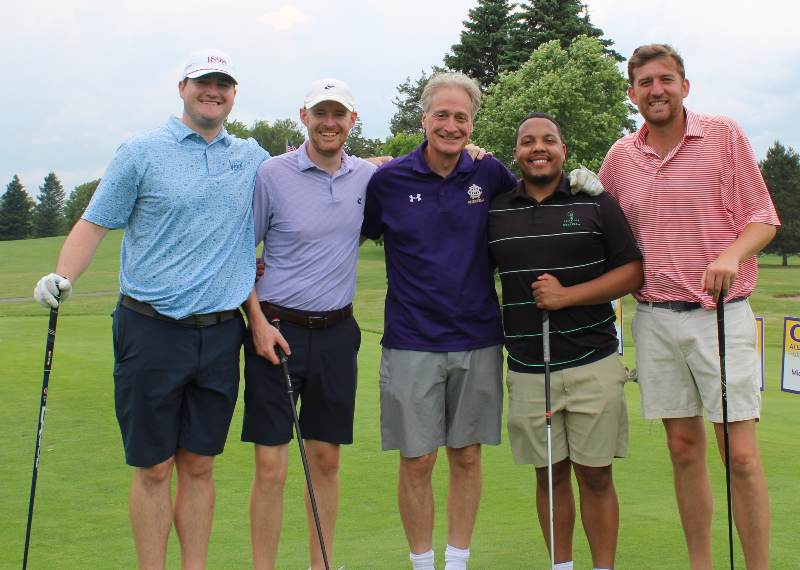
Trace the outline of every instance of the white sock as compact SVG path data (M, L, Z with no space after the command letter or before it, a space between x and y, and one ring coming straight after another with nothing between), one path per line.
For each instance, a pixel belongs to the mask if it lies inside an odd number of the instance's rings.
M467 564L470 554L469 548L465 549L459 549L447 544L445 554L445 570L467 570Z
M555 570L574 570L573 567L573 561L567 561L569 562L558 563L554 565Z
M410 553L410 558L413 566L413 570L434 570L434 550L432 549L425 553L419 554Z

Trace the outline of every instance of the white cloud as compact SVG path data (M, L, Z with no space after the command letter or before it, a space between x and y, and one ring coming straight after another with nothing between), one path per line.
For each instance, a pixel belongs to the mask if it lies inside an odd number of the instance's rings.
M261 17L261 21L271 24L277 30L290 29L296 24L308 24L313 18L309 15L303 14L297 7L291 4L287 4L276 12L268 12Z

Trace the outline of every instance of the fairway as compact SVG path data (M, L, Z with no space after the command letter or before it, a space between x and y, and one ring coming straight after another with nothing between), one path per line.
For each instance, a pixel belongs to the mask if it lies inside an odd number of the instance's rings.
M45 424L29 562L30 569L136 569L134 546L127 515L127 498L132 469L126 466L113 403L111 318L116 296L72 297L60 311ZM362 332L354 444L343 449L341 475L342 495L332 567L346 565L348 570L409 569L408 549L396 505L398 453L383 453L380 447L378 374L385 279L383 249L368 241L361 249L355 310ZM0 303L0 569L21 567L41 387L48 312L34 302ZM800 291L800 263L780 268L778 257L762 257L758 289L752 298L754 313L765 318L766 385L762 420L757 428L772 506L772 569L800 569L797 498L800 482L799 421L800 396L779 391L783 316L800 316L800 302L774 296ZM688 559L674 497L669 457L660 427L640 418L638 384L626 386L630 418L630 458L616 461L614 469L621 516L617 568L665 570L688 568ZM535 515L533 467L515 467L505 435L502 446L484 448L484 495L471 548L470 569L548 568L549 560ZM210 569L251 569L247 508L253 469L253 447L238 440L243 414L240 396L225 452L215 463L217 499L208 563ZM38 278L52 271L64 237L0 243L1 298L29 297ZM302 503L303 471L295 443L290 448L290 466L278 568L300 570L308 567L305 513ZM118 290L119 248L122 232L114 231L107 236L86 274L76 283L75 294ZM713 536L715 568L727 568L727 529L724 469L710 440L710 468L715 497ZM433 478L438 510L434 540L438 568L443 568L446 528L447 463L443 452ZM576 529L574 556L576 569L591 569L591 557L579 520ZM635 301L625 299L626 365L633 367L634 357L629 324ZM174 531L170 539L167 568L179 569L179 546ZM745 566L737 543L737 568Z

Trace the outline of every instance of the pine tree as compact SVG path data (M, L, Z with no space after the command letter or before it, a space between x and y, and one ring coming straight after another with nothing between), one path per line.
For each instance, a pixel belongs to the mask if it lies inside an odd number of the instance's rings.
M33 235L38 238L65 235L66 225L64 217L64 211L65 193L63 187L54 172L50 172L44 179L44 185L40 187L39 202L34 208L33 221Z
M98 179L75 187L66 201L64 211L67 230L71 229L81 217L88 205L101 180Z
M567 49L573 40L582 35L598 38L604 48L605 53L614 57L618 62L625 61L624 57L610 47L615 43L611 40L601 38L603 31L591 24L587 6L579 0L534 0L529 4L518 4L523 10L512 15L512 22L509 29L509 39L505 50L500 59L502 71L516 71L527 61L538 47L552 40L559 40L562 48Z
M0 199L0 240L17 240L24 239L30 236L32 227L31 223L33 202L20 182L19 177L15 175L7 186L7 190Z
M776 236L764 251L783 256L782 265L788 265L788 256L800 255L800 155L791 148L784 147L778 140L774 144L767 152L766 159L759 162L759 166L782 224L778 229Z
M422 109L420 105L421 96L427 83L431 76L427 75L425 71L422 71L422 77L414 83L409 76L405 82L397 87L397 91L405 98L396 97L393 102L398 109L390 122L390 131L395 137L398 133L415 134L423 132L422 123ZM434 66L432 73L433 74L440 70Z
M511 7L507 0L479 0L476 8L469 11L469 20L463 22L466 29L461 32L460 43L452 46L452 54L445 54L444 61L446 67L453 71L459 71L479 81L482 88L486 91L500 73L500 57L507 47Z

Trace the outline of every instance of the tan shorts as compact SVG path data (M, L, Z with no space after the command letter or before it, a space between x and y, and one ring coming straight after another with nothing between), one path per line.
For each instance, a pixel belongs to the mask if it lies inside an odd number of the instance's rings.
M642 406L642 414L645 419L677 418L701 416L705 407L708 421L722 423L722 405L719 349L716 310L699 309L676 312L639 303L632 321L632 332L636 349L636 361ZM761 398L758 372L757 337L756 322L748 301L726 304L725 317L727 396L729 422L760 418Z
M627 457L628 441L628 419L624 388L627 378L627 373L618 355L614 353L600 361L551 373L551 412L552 461L556 463L568 457L575 463L591 467L609 466L615 457ZM509 370L507 377L509 403L507 424L510 443L516 465L532 464L536 467L547 467L547 434L545 412L545 385L544 374L519 373Z

